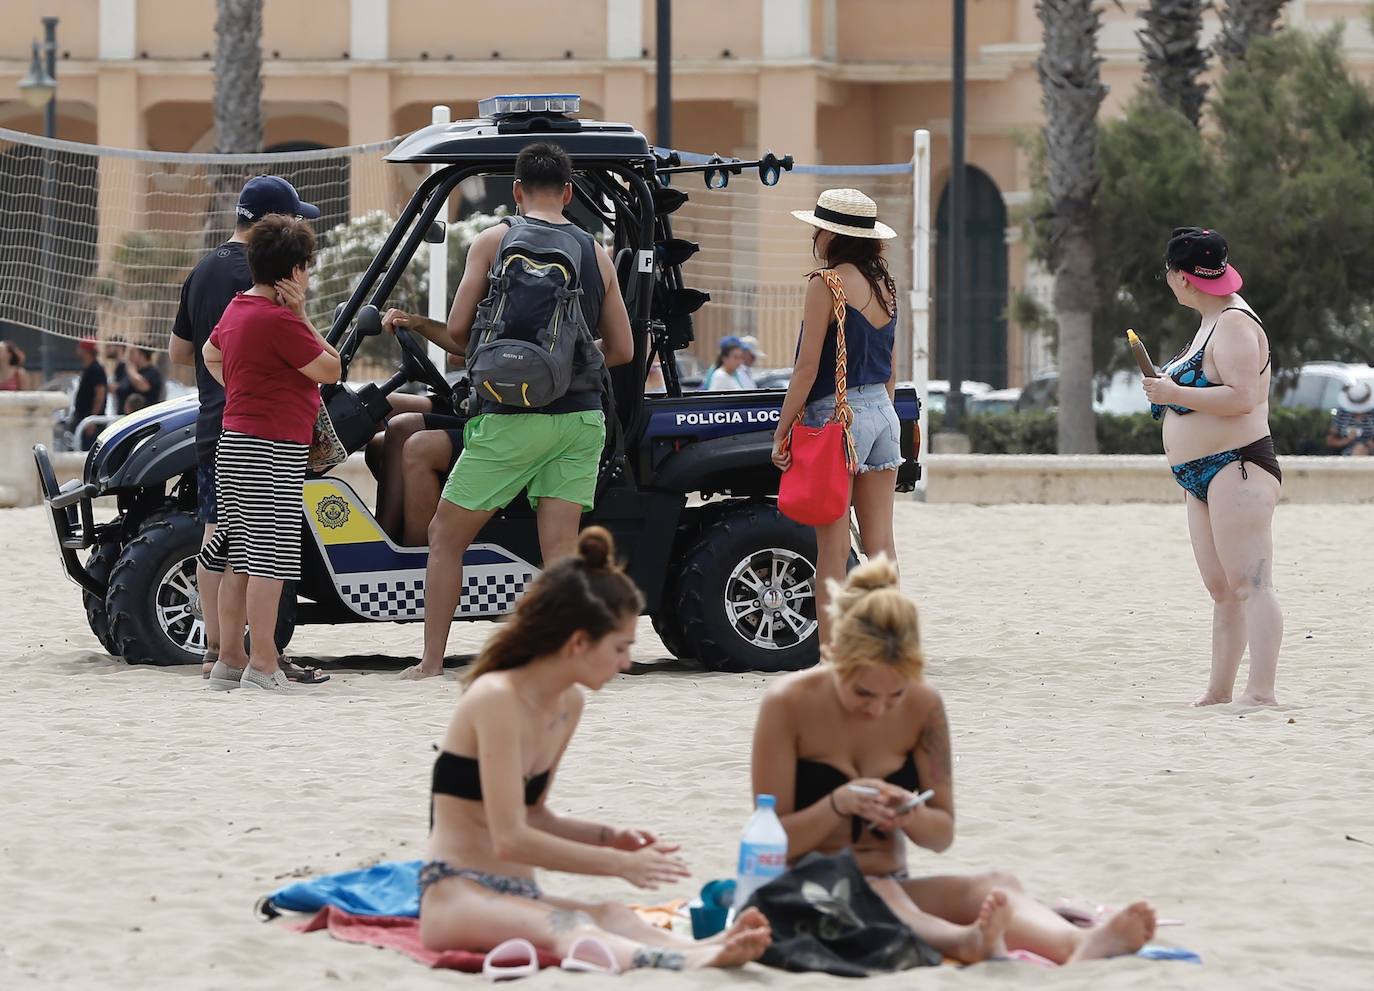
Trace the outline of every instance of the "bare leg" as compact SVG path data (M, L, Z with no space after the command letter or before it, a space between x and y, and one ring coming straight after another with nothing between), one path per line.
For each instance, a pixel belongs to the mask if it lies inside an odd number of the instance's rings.
M565 956L578 939L591 936L605 942L623 971L642 966L658 966L667 969L695 969L708 966L736 967L759 958L771 941L771 932L765 927L737 932L718 943L693 944L674 949L645 944L599 926L591 913L558 907L554 904L489 892L461 879L448 879L439 882L425 894L420 919L421 940L426 947L437 950L454 949L486 952L508 938L524 938L545 951Z
M234 571L231 566L227 566L219 583L218 600L220 630L243 630L247 624L247 596L249 576ZM248 665L249 657L245 649L242 636L230 636L221 640L220 659L230 667L241 669Z
M275 642L275 631L283 583L281 580L254 576L248 578L246 585L247 618L251 641L250 665L257 671L270 676L278 670L278 652Z
M990 891L970 924L956 924L922 910L910 897L900 882L891 879L869 877L869 885L888 905L899 919L919 937L940 953L966 963L975 963L1006 954L1004 934L1010 921L1011 911L1007 893L999 889Z
M884 553L893 564L897 565L897 555L893 527L895 488L897 472L893 470L866 472L855 477L853 484L852 501L859 528L861 545L865 555L870 558Z
M410 438L424 429L423 414L416 412L394 414L387 424L382 444L379 469L376 473L378 478L377 519L380 526L394 540L400 537L407 477L403 467L404 450Z
M846 574L849 554L851 549L850 526L850 515L847 511L840 519L831 524L815 528L817 540L817 563L816 602L821 646L825 647L830 641L831 620L829 614L830 594L828 584L830 580L842 582Z
M221 637L218 604L219 589L222 577L221 573L208 570L198 561L196 567L197 586L205 628L207 660L203 661L203 674L207 674L213 666L213 658L219 655ZM206 523L201 547L208 544L214 533L216 524Z
M1283 633L1283 617L1273 585L1272 519L1280 488L1278 481L1260 467L1249 465L1243 477L1239 466L1228 466L1214 478L1209 490L1209 507L1215 546L1232 592L1243 608L1245 630L1250 650L1250 665L1246 688L1239 701L1251 705L1276 705L1275 677Z
M1211 673L1206 693L1194 704L1201 706L1229 703L1232 699L1237 672L1246 648L1247 641L1243 605L1234 594L1215 548L1208 505L1187 493L1185 497L1190 536L1196 562L1204 583L1214 602L1213 613Z
M1135 953L1154 936L1156 925L1156 916L1154 910L1144 902L1137 902L1121 910L1101 925L1087 931L1079 949L1065 962L1074 963Z
M555 498L539 499L536 513L543 567L547 568L553 562L576 553L579 528L583 508L578 504Z
M638 943L680 949L721 942L738 933L761 928L771 930L766 918L758 909L751 907L741 912L728 929L712 937L699 940L651 925L643 920L634 910L623 904L614 902L598 903L584 903L543 895L541 902L562 909L585 912L591 916L598 927L633 940Z
M400 472L405 478L403 508L404 512L403 537L405 547L423 546L427 540L428 528L439 502L444 476L452 459L453 445L445 430L425 430L409 436L404 445Z
M428 530L429 553L427 563L425 593L424 648L420 664L407 670L404 677L415 679L441 675L450 625L461 598L463 554L495 511L469 511L442 499Z

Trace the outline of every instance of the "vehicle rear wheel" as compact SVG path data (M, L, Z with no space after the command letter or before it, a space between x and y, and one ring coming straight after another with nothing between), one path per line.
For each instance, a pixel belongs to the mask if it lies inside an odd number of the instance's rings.
M651 616L653 628L669 653L674 657L680 659L690 659L692 655L690 650L686 645L678 617L670 612L670 605ZM665 589L665 603L670 604L675 601L675 594L670 596L671 589Z
M106 605L116 652L129 663L165 666L201 663L207 643L196 576L196 557L201 545L203 525L188 513L175 513L153 518L143 524L137 536L123 549L111 573ZM276 637L278 648L284 650L295 630L294 583L287 583L282 599L291 599L279 609Z
M784 518L772 503L752 503L723 515L705 530L685 560L676 603L686 648L707 667L714 670L790 671L812 666L819 660L819 634L816 619L815 531Z
M114 656L119 656L115 641L111 633L109 617L104 599L83 590L83 601L90 629L107 652ZM98 545L86 563L86 568L91 577L100 582L108 582L113 568L121 549L117 543L110 542Z

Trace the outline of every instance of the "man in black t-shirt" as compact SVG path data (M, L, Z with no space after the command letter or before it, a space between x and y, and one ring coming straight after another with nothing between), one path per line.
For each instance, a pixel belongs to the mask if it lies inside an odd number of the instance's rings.
M97 358L97 342L90 339L83 339L78 344L78 353L82 368L67 426L74 435L84 418L105 413L108 381L105 370ZM89 450L97 431L91 429L87 436L73 436L79 450Z
M258 176L249 180L241 191L236 208L236 226L233 236L202 259L185 279L169 347L172 363L195 366L200 405L196 428L198 516L205 525L204 542L212 538L217 518L215 496L215 460L225 400L223 388L206 369L202 350L232 297L253 286L245 246L251 226L270 213L313 219L321 215L315 206L302 202L292 184L277 176ZM219 573L207 571L199 563L196 570L206 633L206 651L202 673L207 679L218 657L221 634L218 613ZM324 680L311 670L297 665L284 669L293 680Z

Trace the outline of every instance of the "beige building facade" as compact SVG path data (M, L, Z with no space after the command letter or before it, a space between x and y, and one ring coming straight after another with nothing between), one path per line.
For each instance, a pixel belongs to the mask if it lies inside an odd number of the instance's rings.
M500 92L578 92L588 114L632 122L652 136L655 111L655 3L651 0L265 0L263 43L265 147L331 147L382 140L429 123L431 106L446 103L457 117L474 113L477 99ZM748 155L770 148L807 163L843 165L908 161L916 128L931 131L935 228L948 170L951 10L950 0L676 0L673 27L673 144L686 150ZM19 99L17 84L28 69L30 39L41 34L40 17L59 17L58 137L101 145L169 152L211 151L215 0L5 0L0 6L0 126L40 134L43 118ZM988 313L1004 311L1007 293L1018 288L1046 289L1020 242L1016 215L1030 188L1023 139L1041 124L1040 91L1034 67L1041 31L1032 0L968 0L968 162L974 169L971 237L982 246L974 277ZM1111 113L1139 86L1138 0L1104 5L1101 45ZM1287 21L1316 28L1347 20L1347 46L1356 65L1374 64L1365 4L1293 0ZM1002 320L995 329L1001 361L980 374L998 385L1021 383L1048 360L1046 353ZM354 214L374 204L352 202Z

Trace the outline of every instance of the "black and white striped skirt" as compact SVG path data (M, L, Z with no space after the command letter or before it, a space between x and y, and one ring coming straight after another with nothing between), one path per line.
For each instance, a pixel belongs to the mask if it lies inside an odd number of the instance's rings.
M307 464L308 444L269 440L226 430L219 441L216 460L216 494L218 521L215 534L200 554L200 561L209 571L224 572L227 564L238 574L292 581L300 578L303 485Z

